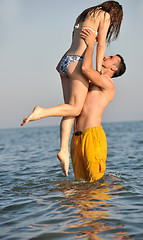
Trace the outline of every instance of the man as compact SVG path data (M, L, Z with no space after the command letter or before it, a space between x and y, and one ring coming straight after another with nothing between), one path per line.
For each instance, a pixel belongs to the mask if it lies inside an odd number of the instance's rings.
M123 58L119 55L107 57L104 57L102 65L102 76L97 71L93 69L92 64L92 59L94 48L95 39L95 35L88 29L84 29L81 34L81 37L84 38L87 48L85 52L82 68L83 73L86 75L87 79L90 79L90 84L88 94L81 113L79 117L76 118L75 123L74 131L71 142L71 156L74 173L77 180L81 178L89 181L93 181L101 178L104 174L106 167L105 163L107 156L107 145L106 136L102 128L101 124L103 112L106 107L112 100L115 94L115 86L113 80L110 78L121 76L125 72L126 68Z

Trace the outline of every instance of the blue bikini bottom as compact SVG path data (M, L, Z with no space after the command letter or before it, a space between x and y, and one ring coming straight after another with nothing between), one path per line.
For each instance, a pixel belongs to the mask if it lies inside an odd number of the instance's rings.
M79 61L83 61L83 57L82 56L74 55L68 55L64 56L64 57L61 62L60 67L60 71L67 77L68 77L67 72L67 67L73 62Z

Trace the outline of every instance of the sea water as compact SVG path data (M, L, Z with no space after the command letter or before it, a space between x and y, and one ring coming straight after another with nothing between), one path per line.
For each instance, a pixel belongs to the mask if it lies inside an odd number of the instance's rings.
M26 127L14 129L1 129L0 132L0 239L9 240L18 240L39 239L37 240L58 239L102 240L117 239L143 239L143 122L123 122L121 123L110 123L102 124L107 136L108 146L107 168L104 176L101 180L91 183L82 180L78 181L74 179L74 176L71 163L70 162L69 176L65 177L61 170L59 162L56 157L59 147L59 126L45 127Z

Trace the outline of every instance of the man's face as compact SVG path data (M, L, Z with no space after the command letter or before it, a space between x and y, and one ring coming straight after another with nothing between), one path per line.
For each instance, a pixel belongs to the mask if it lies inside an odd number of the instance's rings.
M103 67L107 69L108 68L112 68L114 66L118 66L120 61L120 58L119 57L115 55L116 56L108 56L110 57L104 56L102 64Z

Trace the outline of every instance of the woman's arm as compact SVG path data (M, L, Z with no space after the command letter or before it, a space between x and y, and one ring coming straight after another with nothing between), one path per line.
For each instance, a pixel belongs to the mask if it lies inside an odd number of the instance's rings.
M97 71L101 71L102 63L105 53L106 45L106 38L110 24L110 15L107 13L103 12L98 16L100 17L98 33L98 41L96 49L96 69Z
M91 30L84 29L86 30L82 30L81 35L82 38L84 39L87 46L84 56L83 62L82 65L82 71L85 76L94 84L102 88L103 89L108 89L112 87L113 89L113 84L108 78L103 75L100 75L97 71L93 69L93 63L92 59L93 59L94 46L95 40L95 36Z

